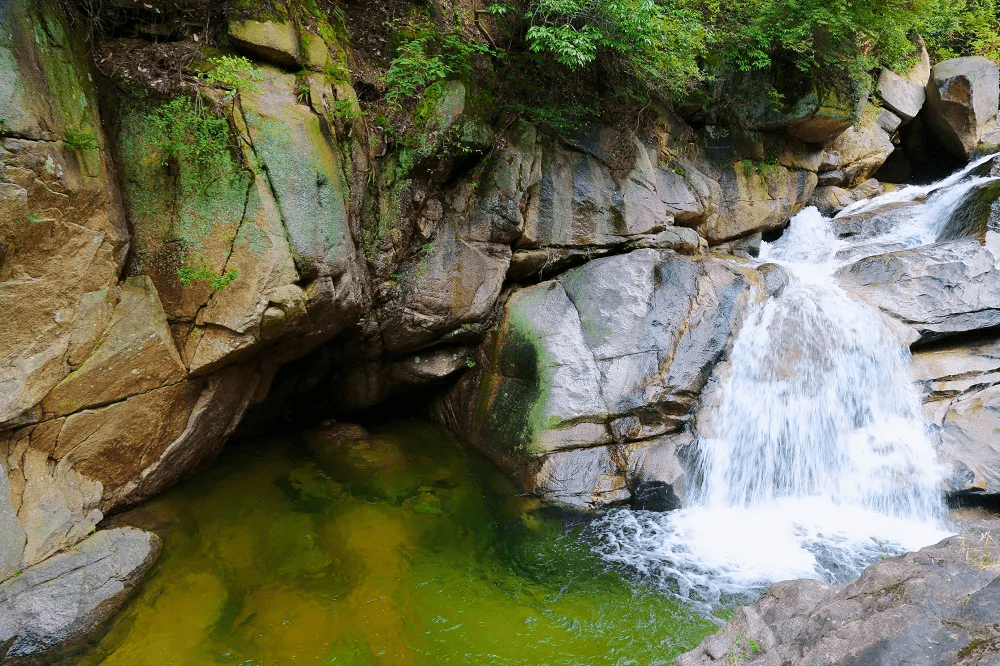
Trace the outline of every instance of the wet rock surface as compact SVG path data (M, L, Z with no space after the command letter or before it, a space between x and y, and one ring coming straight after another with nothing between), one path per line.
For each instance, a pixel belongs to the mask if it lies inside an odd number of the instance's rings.
M436 404L436 413L447 425L513 471L528 469L528 484L543 495L568 504L591 506L628 498L627 486L639 481L636 442L677 446L670 438L683 434L696 399L711 371L730 343L735 326L749 305L763 295L755 283L781 282L737 261L717 259L695 260L668 251L638 250L628 254L595 260L554 280L514 292L507 301L498 331L475 351L476 365ZM666 471L666 479L647 473L645 480L676 481L680 474Z
M884 560L868 567L857 581L843 586L832 586L813 580L788 581L771 586L754 605L738 609L728 624L694 650L677 658L678 666L730 663L776 666L817 665L857 666L864 664L963 665L994 663L1000 658L1000 630L996 621L1000 614L1000 562L997 557L1000 534L1000 520L964 523L960 534L911 554Z

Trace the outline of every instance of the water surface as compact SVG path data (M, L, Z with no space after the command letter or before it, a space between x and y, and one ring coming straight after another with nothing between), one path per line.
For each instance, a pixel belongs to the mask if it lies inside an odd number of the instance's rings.
M672 664L675 656L695 646L716 627L673 598L633 584L593 554L577 529L557 517L547 517L529 500L518 497L512 484L487 462L436 427L417 421L403 421L372 430L372 438L354 440L319 430L298 435L231 444L212 468L126 516L129 521L154 528L164 536L164 552L151 576L98 645L76 663L134 666L176 664L384 664L625 665Z

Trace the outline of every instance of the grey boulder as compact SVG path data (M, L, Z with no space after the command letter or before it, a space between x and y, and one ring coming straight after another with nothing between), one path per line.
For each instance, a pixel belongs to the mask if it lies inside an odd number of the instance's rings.
M1000 100L1000 71L995 63L981 56L973 56L946 60L934 66L927 87L928 122L939 135L946 148L955 155L965 158L972 156L985 134L996 130L998 107Z
M155 561L161 549L160 539L154 534L130 527L124 527L98 532L82 541L74 549L53 556L0 583L0 659L5 663L42 659L45 655L84 639L115 613Z
M1000 325L1000 269L997 261L1000 239L996 233L988 232L985 246L972 237L867 257L840 269L837 274L841 284L858 298L869 303L913 330L911 341L927 342L953 335Z
M991 340L940 348L915 351L912 358L912 373L923 398L925 418L931 428L930 434L939 453L939 459L948 469L945 479L945 490L952 492L971 491L975 492L1000 493L1000 441L995 434L1000 431L1000 341Z
M684 434L699 394L713 368L724 353L751 302L762 297L767 284L780 288L780 281L738 261L714 258L694 259L668 251L642 249L626 254L596 259L553 280L514 291L507 300L498 330L475 351L475 366L436 404L436 415L448 427L498 461L532 489L565 503L594 506L628 498L622 488L640 480L661 481L680 477L675 471L649 471L658 469L646 451L635 445ZM663 441L657 449L672 457L677 444ZM585 453L575 450L603 448Z
M1000 629L995 621L1000 617L1000 571L996 554L1000 521L967 524L964 533L905 556L883 560L867 568L857 581L838 588L812 580L787 581L769 587L754 605L738 609L725 627L677 660L678 666L737 663L758 666L847 666L905 664L912 666L995 664L1000 657Z

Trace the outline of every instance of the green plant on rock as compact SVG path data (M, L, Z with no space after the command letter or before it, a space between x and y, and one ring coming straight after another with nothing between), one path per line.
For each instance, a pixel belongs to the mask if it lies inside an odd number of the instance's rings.
M306 82L301 82L296 85L296 99L300 104L309 105L311 100L311 92L310 87Z
M75 150L93 150L97 148L97 141L94 133L76 128L67 128L64 143L67 146Z
M363 115L363 113L357 103L350 100L337 100L333 103L332 110L332 115L338 120L346 124L350 123Z
M183 163L194 167L202 180L208 180L235 173L230 147L230 128L227 120L216 116L196 101L184 96L178 96L157 108L146 116L145 120L148 126L153 145L164 165Z
M574 131L582 125L596 121L599 117L599 112L594 108L582 105L573 105L557 106L551 105L543 106L513 102L506 107L518 115L533 123L540 123L548 125L560 132L567 133Z
M206 283L213 292L223 290L240 275L234 268L221 274L212 271L204 257L196 256L193 261L176 270L178 278L183 285L189 287L198 282Z
M740 633L735 637L734 641L727 654L725 661L728 664L739 664L752 659L762 653L763 649L762 644L747 636L746 634Z
M243 56L222 56L208 61L214 67L208 71L200 74L201 78L211 85L217 85L230 89L229 98L234 97L243 90L258 93L262 91L255 83L263 79L263 72L254 66L252 62Z
M386 102L399 107L402 99L414 97L426 87L451 75L467 76L472 68L473 56L490 52L489 46L465 39L457 29L442 33L428 23L419 22L407 26L405 40L397 49L398 54L392 61L383 79L386 86Z

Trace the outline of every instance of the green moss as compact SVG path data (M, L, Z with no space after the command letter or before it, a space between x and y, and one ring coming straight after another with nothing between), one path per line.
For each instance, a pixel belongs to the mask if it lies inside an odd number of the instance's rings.
M543 341L529 321L521 317L514 304L502 329L489 375L484 383L475 418L475 427L485 433L493 448L501 455L530 460L543 453L538 441L540 434L551 426L552 416L546 412L551 390L552 365Z
M135 251L141 266L147 260L167 261L168 272L182 268L190 251L201 255L216 273L220 272L243 214L252 174L236 165L230 155L229 125L224 119L204 116L195 110L194 103L186 98L178 98L149 111L138 104L126 112L122 120L117 145L126 198L131 214L136 243Z

